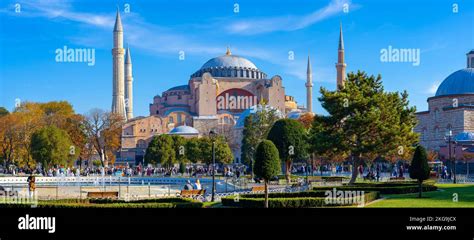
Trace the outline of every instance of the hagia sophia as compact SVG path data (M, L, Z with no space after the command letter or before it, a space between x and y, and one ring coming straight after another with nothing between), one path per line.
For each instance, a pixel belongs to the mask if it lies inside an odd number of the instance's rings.
M228 48L224 55L212 58L191 74L187 84L175 86L154 97L149 105L150 116L133 117L133 79L130 49L123 49L123 28L119 12L117 12L113 34L114 38L113 57L113 93L112 112L123 116L126 121L122 128L121 149L117 156L116 164L128 164L133 165L142 163L147 146L155 135L166 134L178 135L186 137L198 137L208 135L211 129L221 134L231 134L231 138L234 142L229 144L234 155L234 162L239 163L243 124L245 117L262 109L262 102L267 103L263 107L275 109L281 117L297 118L304 113L313 113L312 104L313 99L312 92L312 70L309 55L307 64L306 99L306 107L298 105L292 96L286 95L283 78L278 75L269 76L249 59L236 55ZM467 53L467 67L451 74L442 82L434 96L427 99L429 105L428 110L415 113L419 122L414 130L420 134L420 144L430 150L439 152L441 158L445 157L447 151L446 132L450 132L458 148L457 155L474 154L474 50ZM340 30L336 68L336 82L338 88L344 87L346 72L342 25Z
M126 163L134 165L142 162L148 144L155 135L166 134L174 134L186 137L197 137L209 134L210 130L214 130L221 134L232 134L234 144L230 144L235 158L235 162L239 162L241 137L245 116L261 109L260 103L264 102L266 107L274 109L283 117L297 118L302 114L306 112L312 113L312 70L309 55L308 57L306 89L307 95L307 102L306 107L298 106L293 96L286 95L282 77L276 74L271 77L247 58L233 54L228 47L224 55L212 58L191 74L187 84L173 87L154 97L152 102L149 106L150 115L146 117L133 117L132 63L130 49L123 49L123 28L119 12L117 12L113 34L114 38L113 59L113 91L112 112L122 115L127 120L122 129L121 150L115 163L120 164ZM341 26L339 44L337 70L337 84L342 85L345 77L344 48Z

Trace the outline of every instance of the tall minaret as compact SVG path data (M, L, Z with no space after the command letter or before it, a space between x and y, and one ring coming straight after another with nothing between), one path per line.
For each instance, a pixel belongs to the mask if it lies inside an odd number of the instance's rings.
M338 51L338 61L336 65L337 73L337 88L340 89L344 87L345 80L346 76L345 69L346 69L346 65L344 59L344 45L342 29L342 24L341 22L340 29L340 33Z
M308 54L307 71L307 81L305 85L307 89L307 94L306 98L307 102L307 112L312 113L312 89L313 85L312 78L312 70L310 60L310 58Z
M125 51L123 47L123 28L119 12L117 9L115 25L113 33L114 47L112 50L113 60L113 93L112 112L118 114L122 116L126 119L125 111L124 88L125 83L124 74L124 55Z
M126 113L127 119L132 119L133 117L133 87L132 83L133 81L132 68L132 64L130 52L130 48L128 46L127 48L125 62L125 99Z

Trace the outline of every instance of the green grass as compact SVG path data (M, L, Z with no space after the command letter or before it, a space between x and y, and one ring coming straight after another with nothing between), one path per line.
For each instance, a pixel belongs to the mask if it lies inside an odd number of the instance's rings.
M398 194L382 195L383 199L370 204L365 207L376 208L445 208L474 208L474 184L435 184L439 189L438 191L428 192L424 192L421 199L418 197L418 193L408 194ZM453 201L454 194L457 194L458 198L458 202Z

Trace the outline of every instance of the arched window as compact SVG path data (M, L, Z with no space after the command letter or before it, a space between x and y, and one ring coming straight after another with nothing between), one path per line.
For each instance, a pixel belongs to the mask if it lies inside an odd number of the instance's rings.
M433 135L433 139L436 140L438 139L439 135L439 127L436 126L434 129Z
M434 120L435 122L439 120L439 109L436 108L434 111Z
M174 123L174 118L171 116L169 116L169 123Z

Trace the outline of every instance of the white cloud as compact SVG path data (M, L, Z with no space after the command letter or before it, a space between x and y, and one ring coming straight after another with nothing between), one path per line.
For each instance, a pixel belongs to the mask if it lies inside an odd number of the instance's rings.
M441 83L440 81L436 81L424 92L431 95L434 95L436 92L438 88Z
M242 20L228 24L227 30L231 33L235 34L252 35L280 31L292 31L302 29L312 25L318 22L334 16L339 13L342 13L343 9L343 5L347 3L350 7L350 11L357 9L359 5L351 4L350 0L332 0L327 6L302 16L292 16L261 18Z

